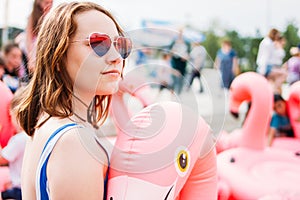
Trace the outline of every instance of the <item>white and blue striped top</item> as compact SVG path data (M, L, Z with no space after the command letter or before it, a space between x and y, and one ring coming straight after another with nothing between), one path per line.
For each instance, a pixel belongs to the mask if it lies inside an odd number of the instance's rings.
M66 132L71 129L76 127L80 127L82 128L83 127L75 123L71 123L69 124L63 125L63 126L59 128L53 133L52 134L47 141L44 147L38 164L36 176L36 199L39 200L48 200L50 199L48 183L46 171L47 164L52 151L55 145L61 136ZM95 136L95 139L99 146L102 148L106 155L108 160L108 168L104 182L104 198L102 199L106 199L108 174L110 162L109 161L109 157L107 152L105 148L103 147Z
M47 179L46 170L47 164L52 151L55 145L59 139L64 133L73 128L79 126L75 123L70 123L72 124L67 124L57 129L50 137L47 141L42 152L38 165L37 169L36 180L36 199L39 200L49 200L49 191Z

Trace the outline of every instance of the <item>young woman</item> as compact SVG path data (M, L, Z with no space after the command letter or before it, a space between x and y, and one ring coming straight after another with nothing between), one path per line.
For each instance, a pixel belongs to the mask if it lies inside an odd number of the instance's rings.
M88 2L63 3L49 12L44 19L37 38L36 68L31 81L27 87L23 102L20 104L18 117L22 127L31 138L26 147L22 172L22 194L24 199L93 199L97 200L105 198L105 180L107 175L108 159L106 151L94 137L93 128L101 125L107 117L112 94L118 90L118 84L121 78L124 65L124 60L129 55L131 48L131 40L125 37L123 31L114 18L108 11L96 4Z

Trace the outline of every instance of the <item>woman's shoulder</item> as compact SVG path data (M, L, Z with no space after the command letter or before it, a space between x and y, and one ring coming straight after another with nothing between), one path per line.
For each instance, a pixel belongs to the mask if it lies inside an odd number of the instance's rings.
M60 121L58 119L59 123L56 124L56 127L52 133L49 137L50 140L56 134L60 134L53 151L61 153L62 152L69 152L69 159L78 159L78 155L85 156L81 159L94 159L97 161L101 161L101 163L107 163L108 161L107 155L105 150L98 141L96 135L96 131L93 127L83 125L70 120L66 120ZM53 119L54 123L57 119Z
M39 119L37 124L39 125L38 129L37 127L34 133L33 140L38 140L42 139L44 140L49 138L53 133L62 128L69 125L75 123L73 122L67 118L50 117L47 115L41 115Z
M35 132L34 137L35 143L41 143L44 149L51 142L53 146L52 154L58 154L55 156L64 159L64 156L68 156L68 159L78 159L78 156L81 155L81 159L93 159L97 161L101 161L102 163L107 164L108 162L107 154L105 150L101 145L96 138L96 133L95 129L89 126L85 126L82 124L73 121L68 118L63 119L59 118L51 117Z

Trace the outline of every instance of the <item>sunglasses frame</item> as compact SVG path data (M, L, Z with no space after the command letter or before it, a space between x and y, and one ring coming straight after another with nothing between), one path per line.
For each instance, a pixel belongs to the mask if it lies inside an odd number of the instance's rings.
M80 42L84 41L88 41L89 45L93 50L96 55L100 57L104 56L110 49L112 45L113 45L116 50L120 55L123 58L121 59L125 59L130 55L132 48L132 42L130 38L128 37L120 36L116 36L113 41L112 39L108 34L104 33L96 32L91 32L88 37L84 39L80 39L71 41L70 43ZM91 36L94 34L100 34L98 35L104 36L108 38L110 42L110 45L106 52L102 55L99 55L93 47L91 43ZM130 41L130 46L129 51L127 51L125 55L122 55L119 50L118 50L116 46L118 38L119 39L122 38L126 39Z

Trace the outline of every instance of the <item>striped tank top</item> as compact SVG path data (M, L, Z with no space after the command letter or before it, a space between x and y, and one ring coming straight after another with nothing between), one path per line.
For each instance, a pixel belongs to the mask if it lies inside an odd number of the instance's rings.
M36 199L39 200L50 200L50 199L47 176L46 171L47 164L50 157L52 151L55 145L61 136L69 130L73 128L78 127L82 128L83 127L75 123L71 123L62 126L59 128L54 132L52 134L47 141L45 145L41 154L39 162L37 167L36 180ZM108 175L108 169L107 171L106 176L104 182L104 198L102 199L106 199L106 192ZM109 159L108 154L104 147L100 144L96 137L95 138L96 140L99 145L104 151L106 154L108 161L108 168L109 170Z

